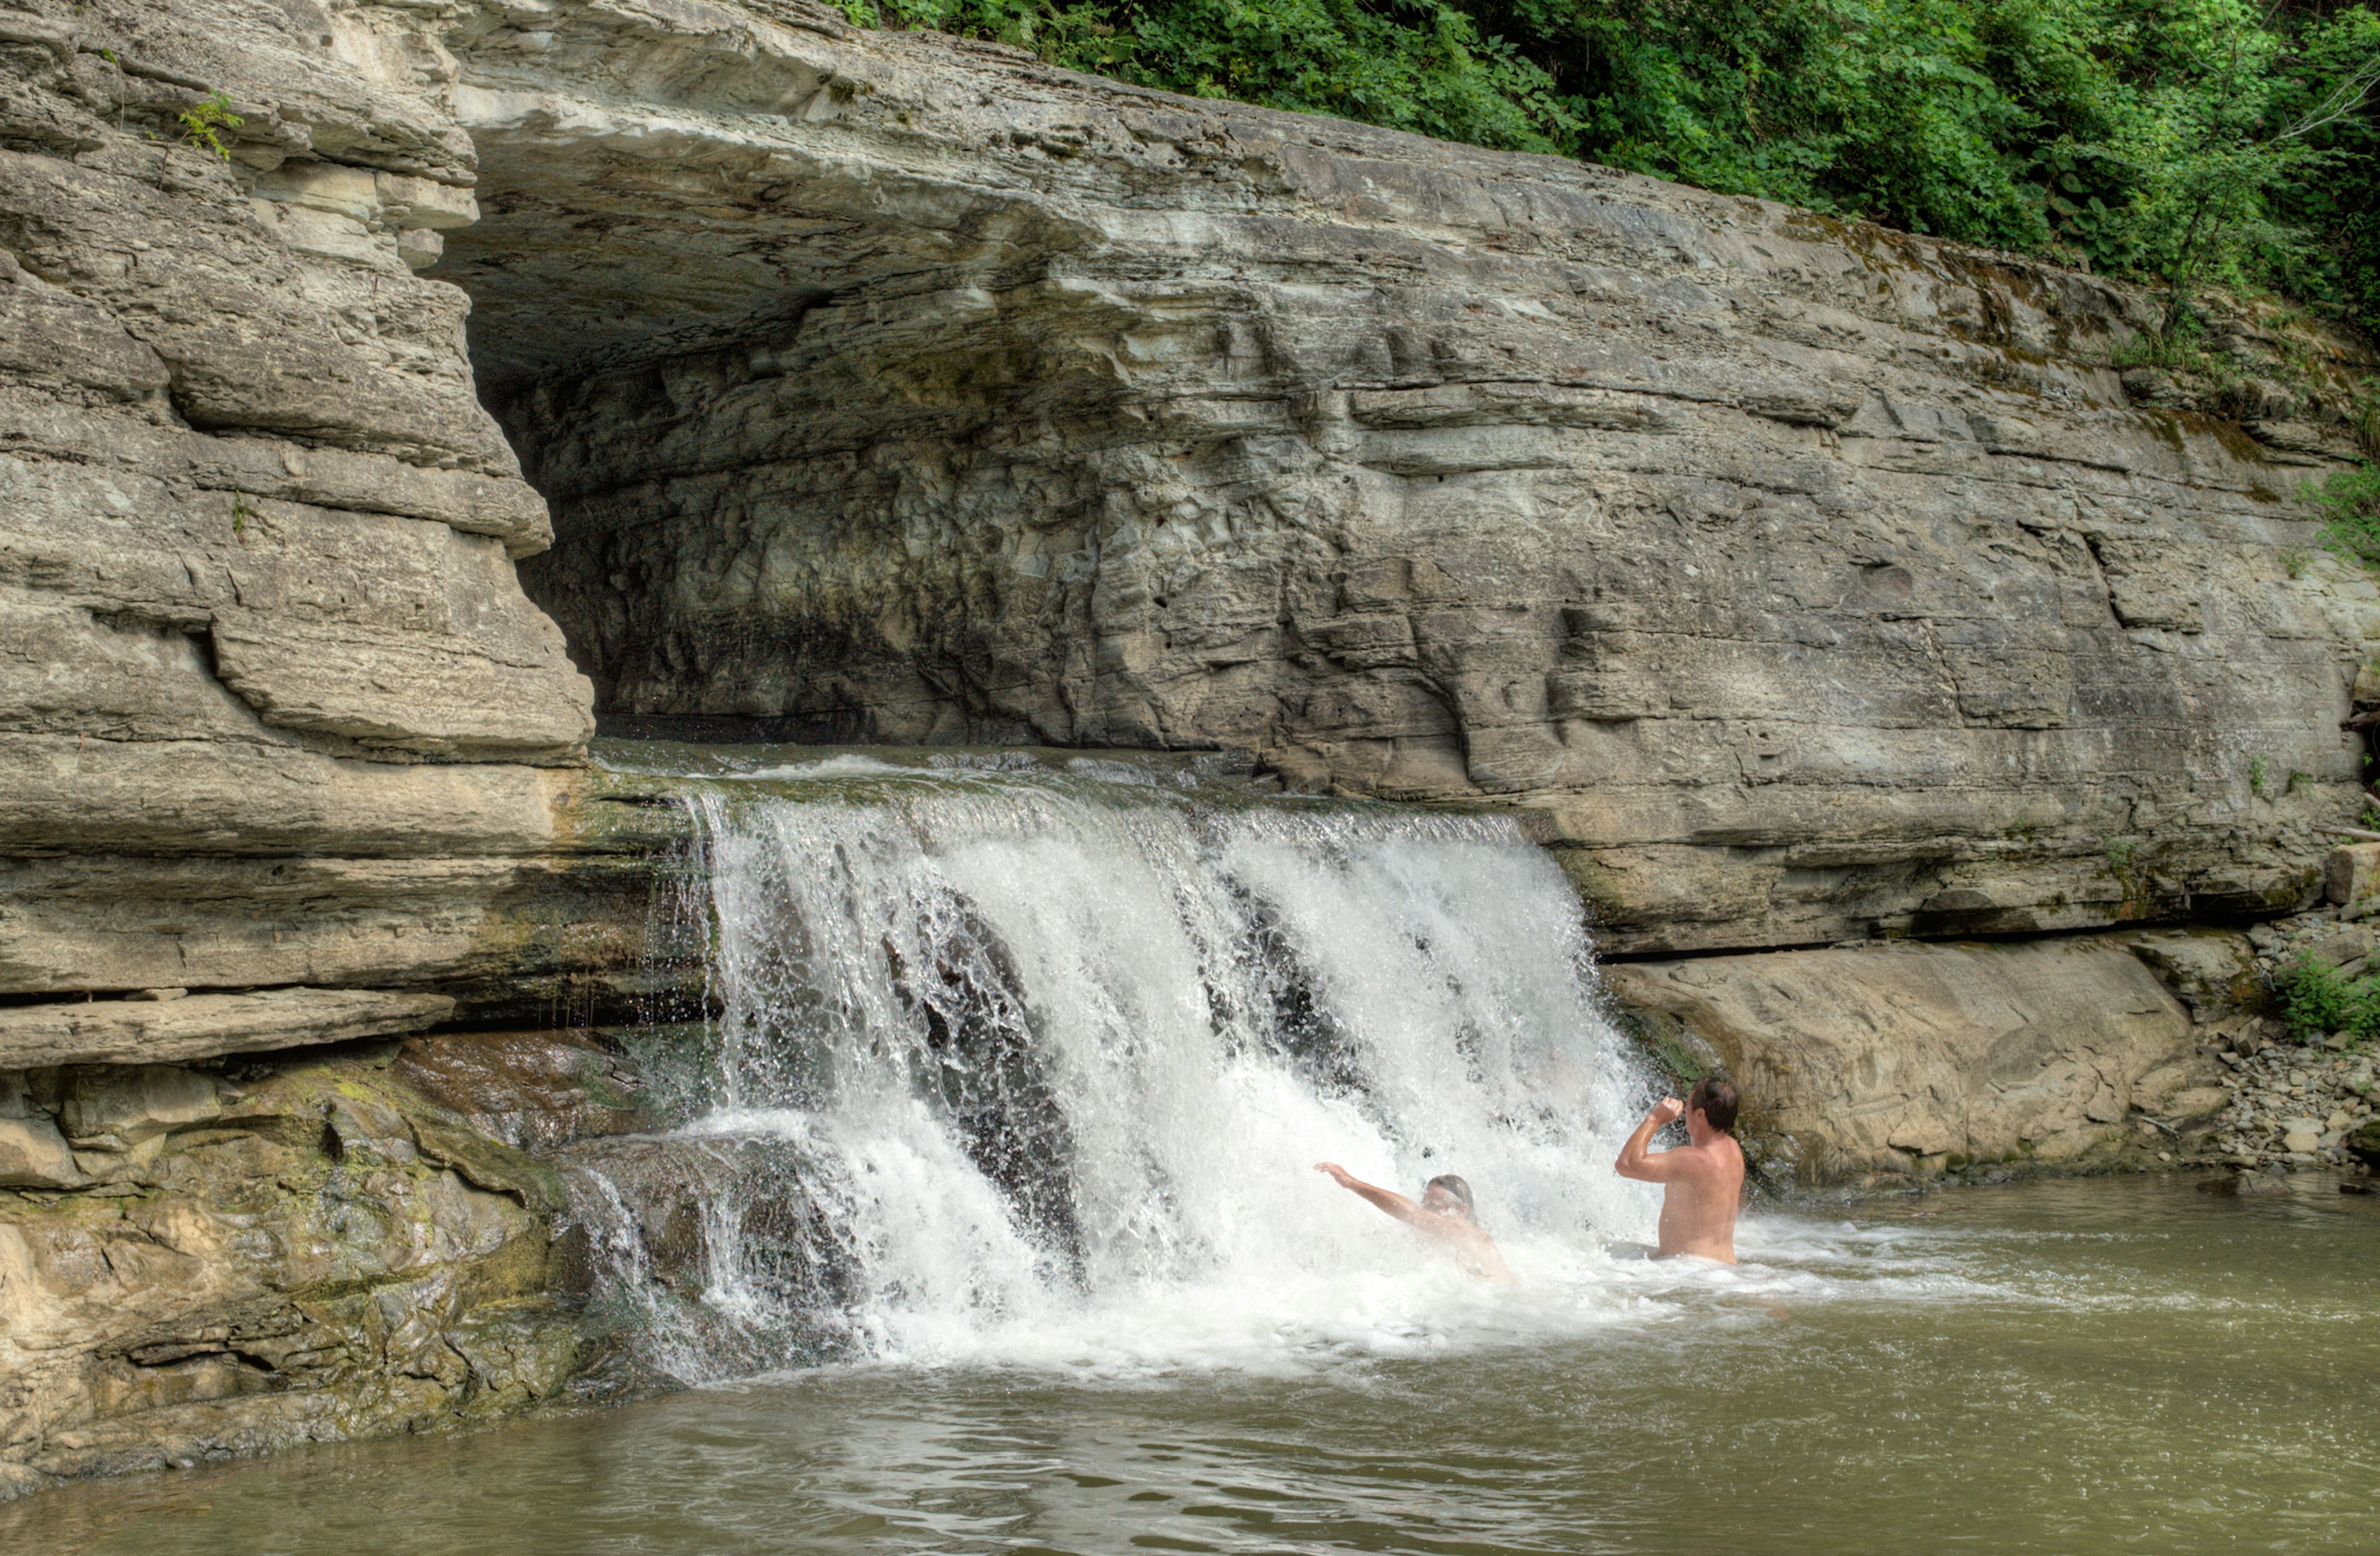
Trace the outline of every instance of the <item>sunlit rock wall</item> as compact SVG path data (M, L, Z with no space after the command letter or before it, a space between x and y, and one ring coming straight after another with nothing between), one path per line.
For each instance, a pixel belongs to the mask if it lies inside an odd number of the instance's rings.
M2306 395L2252 428L2129 405L2107 354L2148 316L2137 299L2091 278L1557 160L1480 152L1349 125L1138 91L943 39L858 33L800 6L492 7L460 35L455 111L480 150L482 222L453 235L442 267L475 296L474 352L559 537L524 573L613 713L748 715L840 739L1238 747L1304 786L1527 808L1560 845L1617 949L1798 944L1885 930L2013 931L2281 906L2310 889L2318 853L2302 822L2351 810L2361 753L2338 728L2378 611L2372 585L2313 549L2297 485L2344 445Z

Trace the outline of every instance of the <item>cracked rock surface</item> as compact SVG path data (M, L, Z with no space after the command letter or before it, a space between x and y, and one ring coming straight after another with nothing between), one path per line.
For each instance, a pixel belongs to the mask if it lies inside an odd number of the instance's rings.
M0 1073L0 1497L50 1477L197 1463L306 1441L481 1421L556 1393L576 1368L581 1327L552 1294L549 1266L566 1195L554 1171L437 1102L424 1084L450 1065L443 1039L388 1044L199 1067L118 1064ZM634 1125L634 1112L570 1111L579 1095L551 1081L533 1100L509 1099L543 1140ZM516 1064L553 1071L552 1040L526 1037L508 1046ZM484 1064L507 1044L481 1034L462 1062Z

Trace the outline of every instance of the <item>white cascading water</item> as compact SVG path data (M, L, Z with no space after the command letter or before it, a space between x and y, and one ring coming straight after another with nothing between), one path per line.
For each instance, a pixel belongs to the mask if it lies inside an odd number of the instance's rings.
M662 1366L688 1380L753 1368L754 1358L1023 1363L1104 1372L1282 1360L1319 1349L1443 1343L1450 1326L1508 1331L1611 1238L1645 1235L1652 1199L1609 1170L1646 1089L1593 1000L1589 945L1575 890L1508 821L1360 806L1223 798L1103 763L1060 774L906 772L847 758L754 776L820 780L815 798L715 787L695 803L708 857L714 995L722 1009L717 1106L674 1138L781 1159L831 1246L832 1282L772 1288L732 1205L705 1207L707 1323L808 1336L785 1348L664 1343ZM1524 1285L1517 1299L1468 1280L1429 1245L1311 1170L1322 1159L1412 1195L1438 1173L1461 1173Z

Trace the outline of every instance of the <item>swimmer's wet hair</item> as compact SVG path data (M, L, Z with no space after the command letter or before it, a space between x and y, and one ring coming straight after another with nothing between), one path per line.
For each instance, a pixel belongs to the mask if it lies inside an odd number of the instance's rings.
M1736 1088L1724 1076L1713 1076L1699 1081L1691 1091L1686 1106L1689 1112L1703 1111L1709 1126L1723 1133L1731 1133L1737 1119L1740 1102Z
M1455 1174L1442 1174L1429 1180L1425 1188L1441 1188L1461 1203L1466 1214L1476 1216L1472 1192L1464 1179Z

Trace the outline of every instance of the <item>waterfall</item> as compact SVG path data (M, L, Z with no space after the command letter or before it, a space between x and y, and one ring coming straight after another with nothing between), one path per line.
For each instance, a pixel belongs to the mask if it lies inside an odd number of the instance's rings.
M1608 1170L1645 1089L1595 1003L1589 943L1578 898L1555 865L1508 821L1342 802L1271 799L1106 762L1024 771L901 769L846 757L707 785L692 802L708 872L718 1039L709 1108L641 1159L701 1210L638 1232L618 1191L616 1149L581 1206L656 1339L664 1369L691 1380L817 1359L1181 1361L1202 1346L1269 1346L1316 1323L1385 1322L1485 1297L1421 1240L1311 1170L1322 1159L1410 1194L1441 1172L1469 1180L1482 1221L1526 1279L1609 1233L1642 1234L1647 1199ZM652 1301L654 1247L675 1241L700 1290L676 1321Z

